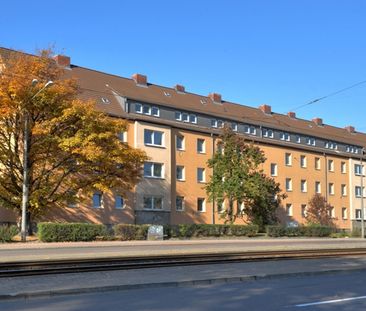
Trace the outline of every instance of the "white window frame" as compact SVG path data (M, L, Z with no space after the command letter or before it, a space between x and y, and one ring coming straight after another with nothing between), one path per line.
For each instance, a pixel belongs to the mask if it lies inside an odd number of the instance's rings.
M203 213L206 212L206 199L204 198L199 197L198 199L197 197L197 210L199 213ZM199 207L199 204L200 200L202 203L202 207L200 211Z
M185 137L183 135L179 135L179 133L176 137L176 146L177 150L184 151L185 149ZM178 140L180 137L182 142L181 144L182 146L180 147L182 148L178 147Z
M315 163L315 169L317 170L321 170L321 159L319 157L315 157L315 161L314 159Z
M164 179L164 165L163 163L151 162L148 161L144 163L144 169L143 174L145 178L162 179ZM161 166L161 176L155 176L154 174L156 164ZM151 165L150 170L150 175L148 175L146 174L147 170L145 168L146 165Z
M320 194L321 194L321 182L317 181L315 181L315 193Z
M291 137L289 133L285 132L281 132L280 135L280 140L285 141L290 141Z
M334 160L330 159L328 161L328 171L330 172L334 172Z
M147 195L143 197L143 209L146 210L163 210L163 197L161 196L149 195ZM151 199L151 208L148 207L147 209L145 206L145 199ZM161 200L161 208L156 208L156 202L158 199Z
M93 208L98 209L102 209L103 207L103 193L99 192L94 192L92 198L92 204ZM97 205L95 205L95 197L98 196L99 198L99 204Z
M306 218L307 216L307 208L308 210L307 204L301 204L301 214L302 218Z
M143 109L142 107L143 105L139 103L136 103L135 106L135 112L141 114L143 113Z
M197 168L197 182L200 183L205 183L206 181L206 172L205 168ZM200 175L200 171L202 174L202 180L199 179Z
M342 174L346 174L347 172L347 163L345 162L341 162L341 172Z
M293 217L293 204L289 203L287 203L286 206L286 215L291 217L292 215Z
M307 193L307 180L301 180L300 183L300 189L302 193Z
M183 196L176 196L176 211L181 212L183 212L185 209L185 201ZM181 199L181 208L178 208L178 198Z
M176 175L177 181L185 181L185 166L179 165L177 165L176 168ZM182 169L181 170L182 175L181 178L178 178L178 168Z
M341 184L341 195L344 197L348 196L347 195L347 185L345 184Z
M157 147L165 147L164 140L165 142L165 133L163 132L150 129L144 129L144 143L146 146ZM155 134L161 134L161 145L155 143L156 137L155 139ZM151 143L147 142L146 141L146 133L149 132L151 133Z
M125 198L120 194L115 194L114 199L114 203L115 203L114 205L115 209L124 209L125 207ZM122 202L122 204L117 204L117 202Z
M270 172L272 177L274 177L278 176L278 165L275 163L271 163L270 166Z
M329 195L335 195L335 188L334 183L329 183L328 186L328 191Z
M293 190L292 183L292 179L290 178L286 178L285 183L285 187L287 192L292 192Z
M151 109L151 115L156 117L160 117L160 108L156 106L152 106ZM157 113L154 113L154 109L157 110Z
M348 212L346 207L342 207L342 219L344 220L348 219L347 212Z
M285 153L285 165L288 166L292 166L292 154L290 153Z
M205 139L197 138L197 153L201 154L205 154L206 152ZM199 150L199 147L201 141L202 143L202 150Z
M179 111L175 111L174 115L175 119L175 120L180 121L182 121L182 113Z
M197 124L197 115L193 114L190 114L189 117L189 122L193 124Z
M307 157L304 155L300 155L300 164L301 168L307 168Z

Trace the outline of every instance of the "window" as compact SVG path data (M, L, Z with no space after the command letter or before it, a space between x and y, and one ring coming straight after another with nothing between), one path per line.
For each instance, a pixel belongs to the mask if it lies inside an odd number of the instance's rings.
M145 145L156 146L163 146L163 139L164 133L162 132L145 129L144 132L144 141Z
M184 197L182 196L177 196L176 199L176 211L184 211Z
M175 114L175 119L178 121L182 121L182 113L178 111L176 111Z
M301 207L301 216L304 218L306 218L307 214L307 206L306 204L302 204Z
M351 153L355 153L358 154L359 152L358 148L353 146L347 146L346 151Z
M341 187L341 195L343 196L347 196L347 188L345 184L342 184Z
M218 202L217 206L218 210L218 213L224 213L225 209L225 203L223 202Z
M334 183L329 183L328 186L328 191L330 195L334 195L335 194L334 189Z
M285 165L287 166L291 166L292 164L292 157L291 153L286 153L285 156Z
M159 163L149 162L145 162L144 165L144 177L155 178L163 178L163 164Z
M142 105L140 104L135 104L135 112L138 113L142 113Z
M256 128L253 126L245 125L244 128L244 132L251 135L256 135Z
M180 166L178 165L176 169L177 179L179 181L184 181L185 179L185 170L184 166Z
M236 123L231 123L231 129L236 132L238 129L238 124Z
M181 135L177 135L176 138L176 148L179 150L185 150L185 143L184 136Z
M151 106L147 105L143 105L142 110L143 114L145 114L150 115L151 113Z
M153 117L154 116L159 117L160 115L160 109L157 107L153 106L151 109Z
M238 215L243 214L245 207L245 203L243 202L237 202L237 213Z
M329 216L334 219L335 217L335 208L333 207L331 207L329 211Z
M156 196L144 196L143 200L144 208L144 209L151 210L161 210L162 208L162 197Z
M338 148L337 143L329 141L325 143L325 148L330 149L337 150Z
M175 110L174 117L175 115L175 120L185 122L189 122L195 124L197 123L197 116L194 114L189 114L184 112L176 111Z
M356 186L355 189L355 196L360 198L362 195L362 191L360 186Z
M296 137L296 141L297 143L301 143L301 136L297 135Z
M315 184L315 192L319 194L321 193L321 183L318 181L316 181Z
M290 141L290 135L289 133L281 132L280 135L280 139L284 141Z
M308 145L315 146L316 144L316 142L315 138L310 137L306 137L306 144Z
M347 208L343 207L342 210L342 219L347 219Z
M334 170L334 161L332 160L328 160L328 170L331 172L335 171Z
M361 176L362 174L362 168L360 164L356 164L354 165L355 175Z
M98 193L94 193L93 196L92 201L93 199L93 208L102 208L102 193L96 192Z
M315 168L316 170L320 170L321 168L321 162L320 158L316 157L315 160Z
M74 191L71 190L66 193L70 196L69 197L66 202L67 206L67 207L72 208L76 208L78 204L77 203L78 199L77 197L77 193Z
M361 219L361 209L356 209L355 211L355 215L356 219L359 219L357 220Z
M189 122L189 115L186 113L182 113L182 121L185 122Z
M286 215L289 216L293 216L293 208L292 204L288 203L290 204L286 204Z
M127 141L127 132L125 131L123 131L119 133L118 136L119 140L124 143L128 142Z
M205 140L203 139L197 139L197 152L200 153L205 153Z
M271 163L271 176L277 176L277 172L278 174L277 169L277 164L273 163Z
M341 162L341 172L342 174L346 174L347 167L345 162Z
M197 211L200 212L205 212L205 199L203 198L198 198L197 201Z
M286 178L285 184L286 186L286 191L292 191L292 179L290 178Z
M274 136L273 130L269 129L262 129L262 136L268 138L273 138Z
M307 181L305 180L301 180L301 192L305 193L306 191L307 193Z
M189 117L189 121L192 123L196 124L197 122L197 116L193 114L190 114Z
M118 209L123 209L124 207L124 200L123 196L117 194L116 196L115 194L115 208Z
M205 183L205 169L203 168L197 168L197 182L203 183L204 181Z
M307 161L306 156L302 155L300 157L300 164L302 168L306 168L307 166Z
M224 126L224 122L222 120L212 119L211 122L211 126L215 128L222 128Z

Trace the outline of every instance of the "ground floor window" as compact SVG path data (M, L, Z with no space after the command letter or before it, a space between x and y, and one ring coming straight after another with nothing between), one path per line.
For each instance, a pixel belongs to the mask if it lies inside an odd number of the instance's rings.
M160 210L163 208L162 203L162 197L156 196L144 196L144 209L155 210Z

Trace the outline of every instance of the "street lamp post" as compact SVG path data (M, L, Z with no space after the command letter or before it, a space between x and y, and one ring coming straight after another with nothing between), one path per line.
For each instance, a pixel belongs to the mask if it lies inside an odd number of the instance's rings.
M26 241L27 231L26 233L27 223L27 207L29 199L29 169L28 165L29 151L29 112L25 107L23 112L24 122L23 147L23 171L22 194L22 202L21 209L22 213L21 222L21 241L24 242ZM32 100L43 91L54 83L52 81L48 81L43 87L29 99ZM32 86L34 86L39 82L35 78L32 82Z
M362 148L361 153L360 161L361 169L361 238L364 239L365 237L364 218L364 196L363 177L364 173L363 164L364 148Z

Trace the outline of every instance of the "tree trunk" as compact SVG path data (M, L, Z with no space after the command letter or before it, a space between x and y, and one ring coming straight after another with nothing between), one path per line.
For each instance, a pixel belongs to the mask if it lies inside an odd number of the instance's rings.
M32 219L30 210L29 212L28 210L26 214L27 224L27 230L28 236L33 235L33 229L31 221Z

